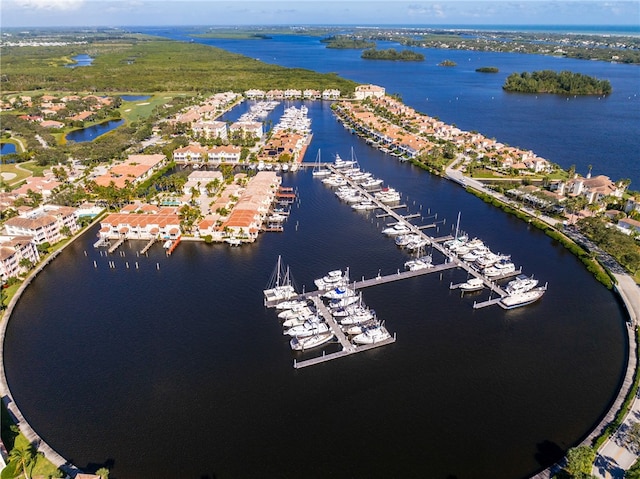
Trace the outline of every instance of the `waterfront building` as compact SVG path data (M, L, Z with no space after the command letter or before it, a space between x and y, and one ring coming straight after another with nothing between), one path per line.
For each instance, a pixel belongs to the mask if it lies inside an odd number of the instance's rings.
M199 191L201 195L207 195L207 185L217 180L220 186L223 184L224 180L223 174L219 171L197 170L190 173L186 182L183 187L183 191L185 195L192 195L192 189L195 188Z
M367 98L374 97L379 98L385 96L385 88L377 85L367 84L369 85L360 85L355 88L355 100L363 100Z
M302 92L301 90L293 89L288 89L284 91L284 99L289 100L299 99L302 98Z
M31 236L36 244L41 244L46 243L53 244L63 239L62 228L67 227L71 233L75 233L79 228L76 219L75 208L48 204L39 207L25 211L20 211L19 216L11 218L5 222L5 230L8 236Z
M264 99L266 95L265 91L257 89L251 89L244 92L247 99L251 100Z
M116 188L122 188L130 184L135 184L143 182L150 177L166 163L166 157L162 154L154 154L150 155L140 154L138 155L131 155L124 162L110 168L106 173L95 178L96 184L103 186L109 186L112 182Z
M232 145L222 145L213 147L208 150L208 157L209 161L216 162L236 162L240 161L241 153L241 147Z
M322 93L322 99L325 100L336 100L340 99L341 94L340 90L334 89L324 89Z
M156 214L134 213L118 213L109 215L101 221L101 228L99 234L101 239L118 239L122 238L133 239L149 240L153 238L162 239L177 239L181 234L179 215L161 210Z
M223 140L227 140L227 126L225 122L217 121L197 121L192 126L192 130L194 134L202 135L206 138L219 138Z
M599 175L592 178L588 174L586 178L580 177L576 177L566 182L565 193L571 196L584 196L587 200L589 204L596 203L608 196L612 196L621 199L627 186L621 183L615 183L608 177L604 175Z
M173 153L173 157L174 161L181 162L192 163L198 163L203 162L207 158L208 160L208 149L198 144L193 143L183 147L175 149Z
M319 90L305 89L303 92L303 98L309 100L316 100L321 98L321 93Z
M263 126L261 122L248 121L244 122L236 122L230 125L229 129L230 133L239 132L252 135L258 138L262 138L263 134Z
M31 236L0 236L0 280L5 281L11 277L16 277L22 273L26 273L28 269L20 264L23 259L29 260L32 264L36 264L40 259L36 244Z
M617 224L618 228L627 233L640 234L640 221L635 220L631 218L625 218L619 220Z

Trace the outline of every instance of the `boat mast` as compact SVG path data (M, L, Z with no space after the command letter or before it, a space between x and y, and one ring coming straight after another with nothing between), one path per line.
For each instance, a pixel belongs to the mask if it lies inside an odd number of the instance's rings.
M458 238L459 227L460 219L460 210L457 217L457 220L455 234L454 239L457 240Z

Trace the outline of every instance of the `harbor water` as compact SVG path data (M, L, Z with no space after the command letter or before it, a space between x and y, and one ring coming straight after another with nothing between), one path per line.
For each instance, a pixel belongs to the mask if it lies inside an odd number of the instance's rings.
M16 401L29 423L52 447L81 468L107 465L117 479L269 477L337 477L524 478L557 460L594 428L617 394L627 358L625 314L614 294L598 284L575 257L542 233L488 205L453 184L369 147L335 121L328 102L306 103L315 133L306 158L312 162L319 148L322 160L331 161L336 153L349 159L352 147L361 166L401 192L410 213L423 212L414 224L439 223L432 236L450 235L460 211L461 229L484 240L493 251L511 254L514 263L550 287L536 304L509 311L494 306L474 311L472 302L488 298L487 291L463 295L448 286L466 280L463 270L451 270L368 288L362 298L398 337L394 344L296 371L292 360L306 357L292 352L274 311L264 308L262 294L280 254L289 267L299 291L314 289L312 281L330 270L348 268L353 280L401 270L408 255L380 232L387 223L373 214L355 213L307 170L283 173L283 185L296 188L299 194L283 233L264 233L255 244L235 248L183 241L169 258L158 244L145 257L135 254L145 243L128 242L110 256L93 248L97 226L75 242L32 282L17 306L7 331L5 357L8 381ZM271 115L279 116L286 104L281 104Z

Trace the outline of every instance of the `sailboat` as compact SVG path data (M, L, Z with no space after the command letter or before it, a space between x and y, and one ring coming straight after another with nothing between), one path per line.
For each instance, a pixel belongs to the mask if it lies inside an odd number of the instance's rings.
M281 256L279 254L277 263L266 290L263 290L265 306L272 306L282 301L290 300L298 295L293 287L288 266L285 269L282 263Z
M327 176L331 174L330 170L322 166L321 167L320 154L320 149L318 149L318 150L314 167L312 173L313 177L323 177Z

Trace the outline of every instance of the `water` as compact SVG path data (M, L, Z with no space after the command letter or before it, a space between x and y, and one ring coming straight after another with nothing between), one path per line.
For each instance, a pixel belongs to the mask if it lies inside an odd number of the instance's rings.
M152 97L148 95L120 95L121 99L124 101L130 102L139 101L143 101L148 99Z
M361 83L374 83L385 87L387 92L400 94L405 103L424 113L468 131L475 131L506 144L532 150L540 156L566 169L575 164L579 173L586 175L591 164L594 174L605 174L615 181L624 177L632 180L631 189L640 191L640 70L639 66L561 58L539 55L414 48L425 55L425 62L390 62L361 60L361 51L328 49L315 37L291 35L275 35L269 40L193 39L197 42L215 46L267 62L288 67L300 67L326 73L332 72ZM569 97L554 95L533 95L508 93L501 90L505 80L510 73L545 69L568 70L609 80L614 92L606 97ZM189 38L178 29L149 30L156 34L182 40ZM500 73L488 75L475 72L476 67L497 66ZM447 59L457 62L456 68L443 68L437 64ZM379 48L403 48L391 42L380 42Z
M80 54L73 57L72 58L76 63L65 65L66 67L71 68L91 66L93 61L92 57L86 54Z
M76 142L88 142L120 126L124 123L124 120L111 120L85 128L72 131L66 135L66 140Z
M0 155L16 153L17 152L16 147L16 145L12 143L0 143Z
M352 279L395 272L408 257L380 232L385 220L354 212L308 171L284 174L284 185L296 187L301 194L283 233L263 234L256 244L239 248L183 242L168 259L157 244L146 257L136 257L142 241L105 258L92 248L97 226L69 248L33 282L18 305L7 332L5 358L8 382L27 420L56 450L80 466L108 464L118 479L230 477L348 477L519 478L549 464L588 433L609 406L618 389L627 354L623 311L612 293L601 287L574 257L543 234L489 206L458 187L368 147L336 122L327 103L307 103L314 133L307 159L314 159L318 148L324 161L336 154L349 158L351 146L362 166L402 192L411 209L447 219L436 234L449 234L459 210L464 230L485 240L493 250L511 253L517 265L549 285L549 291L535 305L507 312L495 307L473 311L473 301L487 298L487 292L464 296L449 290L449 283L465 280L463 271L447 271L364 290L364 300L397 336L395 344L302 370L292 368L293 355L274 312L262 307L262 292L281 253L300 289L312 290L312 280L333 269L349 267ZM233 116L250 107L244 103ZM272 114L282 114L284 103Z

